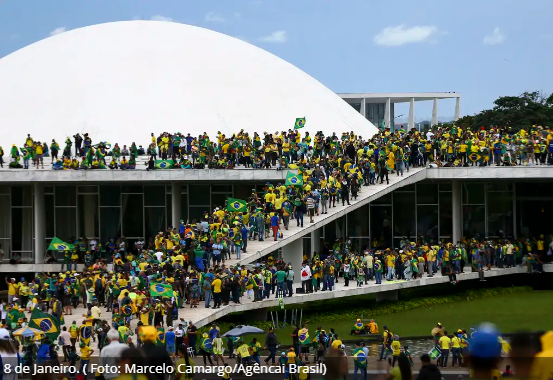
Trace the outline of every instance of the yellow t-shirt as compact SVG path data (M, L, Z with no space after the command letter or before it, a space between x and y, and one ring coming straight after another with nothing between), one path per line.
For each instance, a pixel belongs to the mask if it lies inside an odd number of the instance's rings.
M81 356L81 360L89 360L91 355L93 351L90 347L85 345L85 346L80 349Z
M332 343L332 347L335 349L339 349L342 344L342 341L340 340L334 340Z
M249 346L245 343L240 346L239 346L237 350L241 357L242 358L249 357L250 355L249 350Z
M460 339L456 336L454 336L451 340L452 348L459 348L461 347L461 343Z
M8 295L17 295L17 291L19 287L19 285L17 284L8 283Z
M401 347L400 342L396 340L394 340L391 345L393 356L398 356L400 355Z
M222 283L220 279L216 278L212 283L213 287L213 292L216 293L220 293L221 291L221 289Z
M439 340L440 345L442 349L446 349L449 350L451 345L451 339L448 337L444 335Z

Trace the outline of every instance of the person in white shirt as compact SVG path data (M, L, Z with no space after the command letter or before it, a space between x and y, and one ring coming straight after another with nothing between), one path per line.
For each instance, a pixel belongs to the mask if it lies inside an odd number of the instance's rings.
M2 360L2 380L18 380L18 375L14 369L19 365L20 357L14 345L11 340L8 330L0 327L0 357Z
M67 328L68 327L64 326L62 331L59 336L59 343L62 347L63 352L64 356L64 360L62 361L67 361L68 359L68 350L71 346L71 336L69 332L68 333Z
M158 251L159 252L155 252L154 254L156 257L159 263L163 262L162 261L163 255L163 253Z
M128 346L119 342L119 333L114 329L110 329L107 334L107 337L109 341L108 345L102 348L99 359L99 365L105 368L107 366L116 366L119 358L122 351L128 348ZM115 378L120 375L117 373L104 373L104 376L107 380Z
M311 275L311 271L309 266L305 263L302 263L302 268L300 272L301 275L302 287L304 294L307 293L312 292Z

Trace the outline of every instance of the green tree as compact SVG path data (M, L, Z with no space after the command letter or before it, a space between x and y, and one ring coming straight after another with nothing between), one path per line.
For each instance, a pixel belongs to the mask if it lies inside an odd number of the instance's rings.
M476 130L482 127L487 128L491 126L506 126L511 127L516 130L534 125L548 126L553 119L553 94L549 95L537 91L535 92L525 92L518 96L507 96L501 97L494 101L494 107L488 110L484 110L479 113L472 116L468 115L457 120L456 125L465 128Z

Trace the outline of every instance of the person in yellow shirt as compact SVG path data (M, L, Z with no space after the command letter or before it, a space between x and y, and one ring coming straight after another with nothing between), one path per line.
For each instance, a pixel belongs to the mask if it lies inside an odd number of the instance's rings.
M458 335L454 335L451 340L452 363L452 367L456 367L455 366L457 362L460 368L462 363L461 348L461 340Z
M94 353L94 350L92 349L87 345L83 342L81 342L80 347L80 352L81 360L79 372L80 374L88 373L88 366L92 353Z
M394 335L393 342L392 340L391 346L393 358L392 365L392 367L394 367L396 362L398 359L401 352L401 344L399 340L399 336L398 335Z
M213 291L214 304L213 309L218 308L220 308L221 302L221 294L222 282L219 275L216 275L216 277L213 281L212 283Z
M15 278L11 278L9 282L8 281L7 277L5 277L5 281L8 286L8 304L11 305L13 304L13 298L17 297L18 293L19 286L16 282Z
M451 340L448 336L448 335L447 331L444 331L444 335L440 338L438 343L441 349L441 356L440 356L438 365L444 367L442 368L446 368L449 355L449 353L451 345Z

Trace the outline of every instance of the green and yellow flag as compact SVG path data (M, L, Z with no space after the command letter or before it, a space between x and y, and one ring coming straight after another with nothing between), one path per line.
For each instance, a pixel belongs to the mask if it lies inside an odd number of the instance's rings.
M174 165L174 164L173 160L156 160L155 163L155 168L158 169L172 169Z
M48 248L48 250L55 251L66 251L75 249L74 245L67 243L56 237L54 237L51 242Z
M150 295L153 297L168 297L170 298L174 296L173 290L171 285L158 283L159 284L152 284L150 287Z
M85 344L86 346L90 346L90 342L92 335L93 329L92 324L92 320L87 320L86 323L81 326L79 330L79 335L81 342Z
M285 182L285 186L293 186L302 187L303 185L303 179L301 175L297 174L295 174L289 171L286 178Z
M29 327L37 329L41 331L49 338L53 341L59 336L60 332L60 326L59 321L57 317L43 312L38 308L34 308L29 321Z
M296 118L294 129L296 130L304 127L306 123L306 118L304 117L302 118Z
M30 148L22 147L21 149L20 147L21 154L22 152L22 157L25 159L30 159L31 157L31 150Z
M229 196L227 199L227 211L236 212L246 212L248 211L247 206L247 202L243 200L231 198Z

